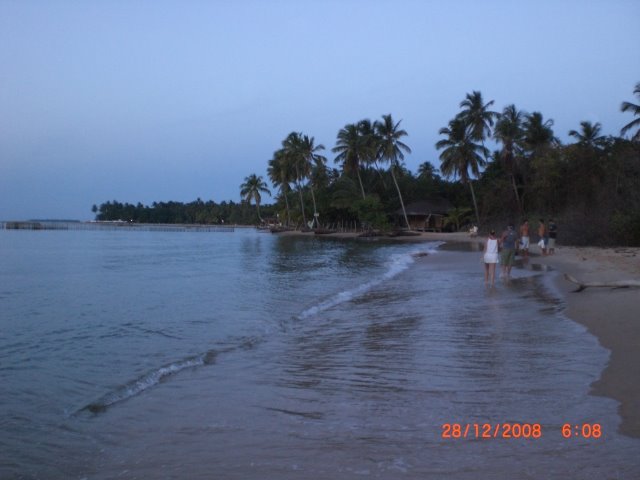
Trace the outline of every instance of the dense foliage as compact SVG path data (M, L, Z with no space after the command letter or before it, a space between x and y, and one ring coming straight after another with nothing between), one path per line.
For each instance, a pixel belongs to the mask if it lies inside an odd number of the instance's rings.
M414 201L444 198L454 206L449 213L448 228L457 230L478 222L485 231L488 227L503 228L507 222L519 223L527 217L535 226L539 218L554 218L559 227L561 243L601 245L640 245L640 147L637 118L626 125L620 135L631 132L631 139L600 135L602 125L584 121L568 134L575 142L563 145L553 132L553 121L536 112L528 113L508 104L501 112L490 111L493 101L484 102L480 92L474 91L460 103L460 111L439 133L444 137L438 143L441 177L430 162L423 162L415 175L404 167L403 158L411 150L405 142L409 134L388 114L379 121L363 120L347 125L338 131L333 151L336 168L328 167L323 145L316 144L314 138L299 132L289 133L268 164L267 174L277 191L275 205L260 205L260 192L268 192L261 176L249 175L241 186L244 201L239 204L229 202L155 203L150 207L109 202L93 208L98 220L126 219L138 222L168 223L252 223L271 218L292 226L364 225L382 229L406 225L404 206ZM640 117L640 106L624 101L620 109ZM489 141L497 148L492 154L487 147ZM633 92L640 97L639 83ZM249 207L252 199L257 208Z
M164 224L244 224L248 225L256 223L256 210L246 202L236 203L232 201L218 203L211 201L205 202L198 198L196 201L188 203L176 202L155 202L150 206L146 206L140 203L136 205L115 201L109 201L98 206L94 205L92 209L98 221L121 221L141 223ZM263 214L268 216L273 213L274 207L266 205L262 209Z

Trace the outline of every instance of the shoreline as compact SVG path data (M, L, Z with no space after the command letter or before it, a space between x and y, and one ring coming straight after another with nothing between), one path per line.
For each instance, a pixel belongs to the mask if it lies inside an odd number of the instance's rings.
M617 411L621 419L618 432L629 437L640 438L640 383L634 381L637 365L640 365L640 322L637 318L640 304L640 288L589 288L579 293L575 293L576 286L559 275L556 284L566 302L565 315L571 320L584 326L610 354L609 361L597 380L590 385L590 394L614 399L619 402ZM640 280L640 247L604 248L559 246L553 256L540 256L536 245L531 250L536 263L546 264L562 274L569 274L584 282L605 281ZM483 243L484 237L470 237L466 232L452 233L439 233L425 232L417 236L360 238L354 233L337 233L317 236L331 238L391 242L420 242L435 241L475 243ZM284 232L277 235L296 236L316 236L312 233Z
M609 361L597 380L591 384L590 394L612 398L619 402L618 411L621 421L618 430L622 435L640 439L640 383L633 380L637 378L636 368L640 363L640 323L638 316L640 301L640 288L590 288L578 293L574 284L559 276L556 282L566 301L565 313L568 318L582 325L597 338L600 345L610 351ZM640 280L640 248L618 248L568 247L561 246L553 256L537 256L536 261L550 266L559 272L569 274L584 282L597 281Z

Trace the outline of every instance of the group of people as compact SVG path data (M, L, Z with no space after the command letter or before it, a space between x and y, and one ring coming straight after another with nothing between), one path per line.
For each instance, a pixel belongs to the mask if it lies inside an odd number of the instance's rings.
M515 255L519 249L522 253L523 257L527 258L529 253L530 237L530 228L528 220L525 220L516 234L513 224L509 225L498 239L495 230L491 230L485 245L483 260L485 271L485 284L493 286L495 282L496 263L500 263L502 270L502 276L506 278L510 277L512 267L514 263ZM544 219L540 219L537 233L540 239L538 245L541 250L542 255L553 255L555 251L555 244L557 236L557 226L552 218L547 224Z

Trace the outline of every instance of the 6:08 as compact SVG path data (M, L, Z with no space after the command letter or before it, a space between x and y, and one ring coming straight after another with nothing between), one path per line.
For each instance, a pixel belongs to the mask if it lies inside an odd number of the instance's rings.
M575 425L568 423L562 425L561 433L564 438L579 437L588 439L592 438L597 439L602 436L602 428L600 424L596 423L592 424L586 423L579 425Z

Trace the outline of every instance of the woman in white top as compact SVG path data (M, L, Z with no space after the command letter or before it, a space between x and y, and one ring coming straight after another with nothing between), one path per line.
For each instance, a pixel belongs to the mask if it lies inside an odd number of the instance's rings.
M488 238L485 243L484 256L485 278L485 285L488 285L489 281L491 282L491 286L494 286L496 265L498 262L498 240L495 236L495 230L491 230Z

